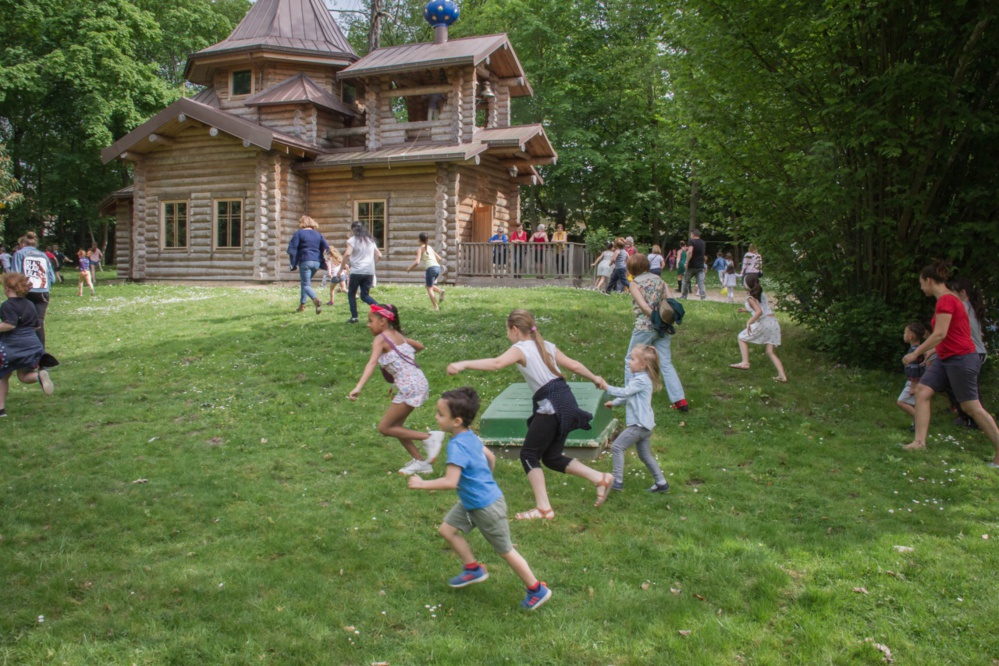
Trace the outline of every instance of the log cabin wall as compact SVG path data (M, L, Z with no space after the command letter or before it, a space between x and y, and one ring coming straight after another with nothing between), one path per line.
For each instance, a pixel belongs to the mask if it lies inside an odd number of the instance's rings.
M406 274L405 268L415 259L419 232L435 233L435 200L437 168L433 165L390 168L364 168L361 179L355 179L350 168L339 171L309 174L308 195L308 213L319 223L320 231L333 246L343 253L354 217L354 202L385 200L387 220L387 238L377 270L378 276L387 280L411 282L422 281L422 273L416 270ZM283 240L285 246L290 235Z
M213 138L203 130L193 129L176 137L176 143L169 148L149 154L136 167L135 190L136 217L135 244L136 269L134 276L138 279L259 279L255 264L254 236L258 212L257 199L259 187L263 187L268 196L272 194L276 168L260 170L259 149L243 147L242 142L222 135ZM242 203L242 231L240 248L215 248L215 203L216 199L239 199ZM167 201L184 201L188 203L187 248L162 248L162 203ZM272 203L266 213L271 214ZM265 181L258 185L260 176Z
M457 167L459 174L458 199L457 208L455 213L458 242L472 242L472 219L476 206L492 206L492 219L489 236L500 222L509 231L520 218L519 211L519 186L512 182L506 169L495 157L483 156L479 166L464 165Z
M132 199L125 199L116 201L115 218L115 265L118 278L130 278L131 257L133 250L130 236L132 229L134 204Z
M280 186L278 192L283 198L275 224L268 222L268 232L265 242L263 233L260 234L260 240L267 243L268 252L265 259L271 263L267 272L269 279L298 280L298 274L288 269L289 260L286 250L291 238L297 230L301 216L307 213L307 196L310 192L306 178L291 169L295 160L279 155L280 161L277 181ZM327 236L328 241L333 240Z
M243 103L250 95L232 97L230 93L230 70L223 68L215 71L213 86L220 104L219 108L226 112L253 122L258 122L259 117L257 107L245 107ZM252 94L262 91L262 78L260 68L247 65L233 68L238 70L250 68L253 72L254 88Z

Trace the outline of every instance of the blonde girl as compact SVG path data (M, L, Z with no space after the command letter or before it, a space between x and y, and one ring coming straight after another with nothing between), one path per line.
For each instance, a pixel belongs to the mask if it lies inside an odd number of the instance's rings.
M324 256L324 260L326 268L326 275L323 279L323 287L329 282L329 301L325 304L329 306L334 306L335 294L338 287L341 292L346 292L345 283L348 272L341 271L342 256L336 248L330 246Z
M378 425L378 432L384 436L397 438L413 459L398 472L405 475L429 473L443 443L444 433L440 431L426 433L406 428L404 424L409 415L429 398L429 387L426 377L415 361L415 353L425 348L420 342L405 337L402 333L398 310L395 306L388 304L372 304L366 325L374 338L370 357L355 388L348 394L349 400L356 401L362 389L377 367L381 367L384 377L394 383L395 393L392 403ZM424 441L424 455L420 454L413 440Z
M765 345L766 354L773 364L777 371L776 381L783 383L787 381L783 366L775 351L775 347L781 345L781 333L779 324L761 288L757 274L750 273L745 276L745 284L748 294L744 308L738 308L739 312L748 313L752 315L748 321L745 329L739 333L738 339L741 355L741 362L729 366L735 369L748 370L750 366L748 343Z
M78 296L82 297L84 284L88 286L92 296L96 294L93 284L91 272L91 264L86 251L79 249L77 253L78 262L77 266L78 272Z
M604 379L591 373L582 363L568 357L552 343L544 340L537 328L534 316L526 310L516 309L511 312L506 321L506 335L512 346L499 357L455 362L446 367L449 375L456 375L465 370L495 371L514 364L533 393L533 412L528 421L528 430L521 450L520 459L535 497L536 507L516 515L517 520L553 519L555 515L548 497L542 464L551 469L583 478L597 487L596 507L605 501L614 476L596 471L564 454L564 445L569 433L576 429L590 429L591 414L580 409L561 371L560 366L587 379L603 390L606 386Z
M623 491L624 455L626 450L635 444L637 453L654 478L654 485L647 491L655 493L668 491L669 485L651 452L651 433L655 425L652 403L653 392L662 388L663 384L659 369L660 361L656 348L646 345L637 345L631 351L629 362L630 377L623 388L608 386L605 391L616 399L604 403L608 409L622 404L626 404L626 427L615 440L611 448L613 461L613 490Z
M445 290L436 286L436 282L441 272L440 257L428 243L428 234L422 231L419 235L419 245L415 260L407 268L407 273L418 265L425 270L425 288L435 311L439 310L438 303L443 302L445 295Z

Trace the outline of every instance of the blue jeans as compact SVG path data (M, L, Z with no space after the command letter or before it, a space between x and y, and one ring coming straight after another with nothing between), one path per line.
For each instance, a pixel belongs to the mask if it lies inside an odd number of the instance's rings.
M617 291L622 292L628 290L627 270L623 268L614 268L611 275L608 285L605 291L609 294L613 291Z
M671 335L660 338L655 331L642 331L635 329L632 334L625 360L625 384L634 376L629 367L632 349L639 344L653 346L658 351L660 362L660 369L663 382L671 403L675 403L685 398L684 391L677 373L672 363L670 347Z
M300 303L304 305L308 299L317 300L317 296L311 285L311 280L315 273L319 270L320 266L319 262L313 261L307 261L302 263L298 266L300 278Z
M357 300L357 292L360 288L360 297L362 301L369 305L377 304L377 301L370 297L369 291L373 283L373 275L368 275L356 274L352 272L349 277L348 286L348 298L351 318L358 319Z

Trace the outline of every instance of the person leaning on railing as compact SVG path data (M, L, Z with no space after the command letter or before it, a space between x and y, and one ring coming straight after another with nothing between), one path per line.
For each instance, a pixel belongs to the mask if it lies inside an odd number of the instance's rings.
M566 271L566 252L568 237L567 233L564 229L564 225L560 223L556 225L556 230L552 233L551 242L556 243L555 247L556 259L556 266L558 274L564 274Z
M501 225L497 225L495 234L489 238L488 242L497 245L492 251L492 257L493 263L496 268L501 268L505 266L507 262L507 250L506 245L509 241L509 238Z

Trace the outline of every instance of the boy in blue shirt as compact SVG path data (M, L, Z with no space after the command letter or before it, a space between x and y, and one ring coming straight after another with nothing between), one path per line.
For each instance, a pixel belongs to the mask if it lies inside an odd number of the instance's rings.
M437 403L436 420L442 430L451 435L447 450L446 476L426 482L417 475L409 476L409 489L442 490L457 489L459 501L446 515L438 531L464 562L463 572L448 581L451 587L458 588L484 581L489 577L485 567L477 562L464 535L477 528L494 549L511 567L527 586L527 595L521 603L522 608L532 611L547 602L552 596L551 590L534 576L526 560L514 549L511 541L505 500L492 475L496 457L468 427L478 412L480 401L476 391L469 386L442 393Z

